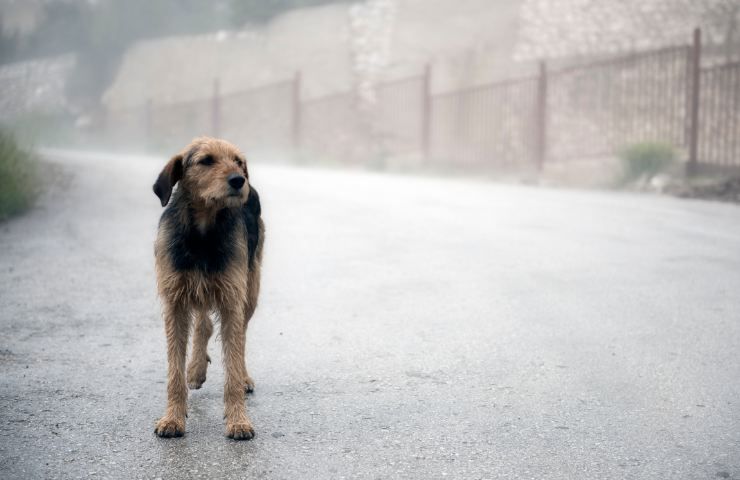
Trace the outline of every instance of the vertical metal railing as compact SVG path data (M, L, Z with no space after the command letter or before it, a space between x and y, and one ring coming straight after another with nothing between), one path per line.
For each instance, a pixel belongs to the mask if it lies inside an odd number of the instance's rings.
M536 166L538 171L542 170L546 161L547 149L547 68L545 61L539 61L539 71L537 89L537 96L535 120L536 124L536 143L535 150Z
M698 161L699 110L700 109L701 69L701 30L697 28L694 32L693 39L693 47L691 51L691 88L689 96L690 100L690 107L688 117L689 125L688 129L689 135L689 155L687 165L687 174L691 175L696 173Z

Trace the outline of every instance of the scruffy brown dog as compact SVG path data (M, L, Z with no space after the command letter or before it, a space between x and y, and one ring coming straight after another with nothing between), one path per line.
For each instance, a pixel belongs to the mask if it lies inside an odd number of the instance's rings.
M195 140L166 164L153 187L163 206L168 206L161 216L155 247L156 273L167 339L168 372L167 407L164 416L156 422L155 433L161 437L175 437L184 435L187 409L187 387L198 390L205 380L208 362L207 345L214 328L208 314L215 312L219 318L225 368L224 403L227 436L234 439L252 439L254 431L245 409L245 391L251 392L254 385L245 365L245 346L247 325L255 310L260 286L260 269L264 232L258 193L250 184L245 157L235 146L223 140L202 137ZM191 322L194 326L192 354L187 369L187 384L185 366L187 345ZM173 188L179 181L179 186L173 194Z

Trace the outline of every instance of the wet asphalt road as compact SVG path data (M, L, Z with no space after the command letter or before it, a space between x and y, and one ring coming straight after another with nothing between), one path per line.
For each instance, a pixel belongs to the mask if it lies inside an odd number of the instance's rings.
M240 443L225 438L222 417L222 372L218 338L211 341L212 364L204 388L191 392L186 437L172 440L155 438L152 426L165 407L165 342L154 285L152 245L160 207L149 187L164 160L74 154L52 157L54 185L33 212L0 225L0 478L546 478L655 479L740 478L740 207L638 195L549 190L496 184L251 165L251 179L260 190L268 231L261 303L250 330L248 359L257 387L247 404L258 437Z

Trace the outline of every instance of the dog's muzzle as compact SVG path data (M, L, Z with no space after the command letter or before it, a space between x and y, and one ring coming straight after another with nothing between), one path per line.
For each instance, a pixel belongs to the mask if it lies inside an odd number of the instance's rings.
M246 182L246 180L244 176L236 174L232 174L226 179L229 185L235 192L239 192L242 188Z

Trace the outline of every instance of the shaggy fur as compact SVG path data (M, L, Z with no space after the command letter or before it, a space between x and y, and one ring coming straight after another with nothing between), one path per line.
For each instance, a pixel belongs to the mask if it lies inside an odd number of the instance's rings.
M165 210L161 217L155 247L156 275L167 339L168 372L167 407L164 415L156 422L155 433L161 437L175 437L184 435L187 412L187 388L199 389L205 381L208 362L207 345L213 330L210 314L214 312L219 320L225 369L224 402L227 437L238 439L252 439L254 431L246 412L244 393L253 391L254 383L246 370L245 349L247 325L256 308L260 284L260 271L264 230L258 193L249 182L246 160L237 148L226 141L203 137L197 139L167 163L153 187ZM192 354L186 370L186 351L191 324L193 328Z

